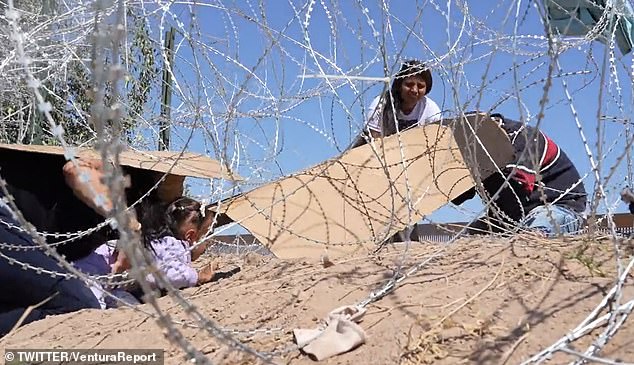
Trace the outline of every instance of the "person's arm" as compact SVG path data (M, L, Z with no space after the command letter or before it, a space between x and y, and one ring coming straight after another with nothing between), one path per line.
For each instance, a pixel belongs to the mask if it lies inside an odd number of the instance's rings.
M163 274L166 280L173 286L178 289L192 287L198 285L199 277L197 271L187 263L177 260L171 260L168 262L157 262L159 269ZM152 288L158 287L156 280L153 274L149 274L146 279L150 284Z
M363 129L369 131L371 138L380 138L381 136L382 126L383 108L382 104L384 103L381 96L377 96L372 102L369 107L367 111L367 119L365 125Z
M215 275L218 268L218 263L214 261L206 265L198 271L198 279L196 285L198 286L212 281Z
M152 243L156 259L156 265L158 269L164 276L167 281L177 289L196 286L199 280L198 272L192 267L188 258L190 254L189 250L185 247L181 241L173 237L165 237L160 240L154 241ZM154 289L158 286L154 274L148 274L146 279Z
M198 286L212 281L219 265L215 262L209 263L200 269L198 270L194 269L190 264L178 261L175 261L168 266L167 269L162 269L168 281L177 288L182 288Z
M191 261L195 261L206 251L209 246L209 242L205 241L198 244L195 248L191 250Z
M71 189L76 197L103 217L108 217L113 208L112 202L110 198L110 191L103 181L103 166L101 160L84 158L76 158L75 163L68 161L63 167L63 173L66 183ZM139 231L141 227L136 219L131 219L130 224L130 228L134 230Z
M442 118L442 114L441 110L437 104L429 97L425 96L425 107L423 112L419 119L418 125L423 125L429 123L439 122Z
M103 168L101 160L78 158L74 161L68 161L63 167L63 172L66 183L71 189L75 196L102 216L107 217L113 206L110 196L110 192L107 186L103 182Z
M116 253L116 258L114 262L111 266L111 273L115 274L119 274L122 273L131 268L131 265L125 253L121 250L117 250Z
M223 226L233 222L233 220L227 215L223 213L217 213L217 206L214 204L210 204L204 208L205 210L205 216L199 231L205 235L213 231L217 227ZM196 261L206 250L210 244L207 242L202 242L195 247L191 252L192 261Z
M382 109L380 106L381 97L379 96L374 99L367 110L367 118L363 128L357 137L352 142L348 148L348 150L365 145L369 139L381 138L382 122Z
M527 126L520 134L512 140L517 158L513 163L506 165L504 173L508 176L510 175L512 181L519 185L521 192L527 195L531 194L535 187L537 172L539 170L548 168L559 156L559 147L542 132Z
M233 220L227 215L223 213L217 213L217 204L210 204L205 207L205 214L204 219L201 226L201 231L206 233L213 230L217 227L223 226L233 222Z

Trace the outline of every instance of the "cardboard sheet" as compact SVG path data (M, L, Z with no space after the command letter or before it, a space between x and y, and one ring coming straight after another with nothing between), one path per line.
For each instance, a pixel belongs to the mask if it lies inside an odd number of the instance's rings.
M121 165L145 170L171 174L170 175L204 178L221 178L237 180L242 180L239 176L230 172L219 162L206 156L189 152L159 151L140 151L126 150L121 153L120 158ZM60 146L29 145L11 144L0 144L0 150L10 150L57 155L64 155L64 149ZM93 149L87 148L76 148L75 152L77 156L101 159L99 152Z
M341 256L357 250L372 250L379 243L409 225L417 222L473 186L472 173L484 177L490 175L496 166L505 166L513 157L512 147L504 131L486 115L474 114L464 119L456 120L445 120L441 123L419 127L349 150L338 158L326 161L307 170L265 185L225 203L225 213L248 230L280 258L319 257L325 253L331 258ZM487 153L481 146L489 147Z

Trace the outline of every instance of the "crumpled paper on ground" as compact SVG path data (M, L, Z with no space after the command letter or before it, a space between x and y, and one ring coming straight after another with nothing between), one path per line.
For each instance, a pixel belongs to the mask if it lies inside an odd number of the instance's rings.
M347 352L365 343L366 339L365 331L357 324L366 312L365 308L353 306L344 306L331 311L324 320L326 324L314 329L297 329L293 330L295 340L299 348L314 360L320 361L333 356Z

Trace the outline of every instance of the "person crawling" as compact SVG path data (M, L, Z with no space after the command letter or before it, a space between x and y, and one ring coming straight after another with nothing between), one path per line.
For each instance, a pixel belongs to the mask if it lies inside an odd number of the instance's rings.
M195 200L187 197L182 197L169 204L165 210L164 205L158 207L159 213L147 212L156 217L145 217L144 222L151 220L155 223L143 230L143 242L154 258L154 264L170 285L177 289L191 287L204 284L212 281L217 267L211 263L196 271L191 262L195 260L205 251L206 244L194 245L208 229L210 219L205 219L201 210L201 204ZM93 253L82 259L75 261L74 265L80 270L88 274L97 275L106 275L111 273L118 258L117 250L107 244L102 244ZM99 301L102 308L118 307L116 299L104 293L104 288L100 285L93 285L91 289ZM125 290L119 289L110 290L112 295L129 304L138 304L138 300ZM149 273L145 278L153 289L162 290L166 289L159 282L157 275Z
M92 230L110 215L112 204L108 187L104 183L102 161L81 157L72 162L66 162L63 157L36 153L28 155L30 165L38 166L37 170L25 170L23 165L24 157L21 152L4 151L0 156L1 177L6 181L0 180L0 243L0 284L3 290L0 296L0 337L4 336L14 328L53 315L77 311L82 309L102 307L91 288L82 280L74 276L53 257L41 249L32 236L22 228L16 215L19 211L37 232L46 232L45 242L54 246L56 252L72 262L84 259L98 248L104 260L97 260L92 273L119 273L129 268L124 254L117 254L115 249L101 246L106 242L117 237L107 226L97 231ZM157 220L144 219L149 213L161 211L160 218L165 211L165 203L177 200L182 194L162 194L161 187L153 188L162 175L149 173L136 169L123 169L132 185L124 191L128 202L141 202L135 205L136 215L141 220L131 219L130 228L144 235L160 231L152 228L163 225L162 218ZM156 236L155 253L158 261L171 255L173 260L182 260L190 265L205 249L206 245L200 245L190 253L187 239L196 239L188 230L174 230L169 240L166 235ZM183 200L173 214L175 223L180 223L179 212L188 223L183 226L195 228L199 220ZM194 273L176 265L182 272L182 280L203 281L210 276L211 268ZM216 214L208 213L197 234L208 232L212 224L218 222ZM12 210L9 201L16 205L18 212ZM99 205L95 197L101 197ZM81 235L72 232L88 232ZM177 252L188 252L179 256Z
M481 189L473 188L457 197L452 202L458 205L480 193L484 201L491 200L490 209L486 216L480 218L469 226L470 232L476 234L511 231L517 227L536 232L549 237L559 234L575 234L581 231L585 223L583 215L586 208L587 196L583 182L577 169L564 151L543 132L533 127L495 113L490 116L507 134L513 146L515 154L513 161L502 168L501 173L495 173L482 181Z
M27 155L30 166L37 166L37 169L25 169L25 155L18 151L3 151L0 155L1 178L0 183L0 243L0 286L4 289L0 295L0 338L19 326L53 315L72 312L88 308L99 308L99 304L87 285L79 278L75 277L51 255L43 250L38 243L49 244L60 255L71 261L84 257L101 244L114 236L108 226L94 230L108 215L112 207L108 187L102 182L103 172L101 160L77 158L74 162L66 162L63 157L37 153ZM134 182L132 188L125 191L129 202L138 196L137 191L146 191L156 182L142 177ZM130 229L138 228L138 223L132 218ZM32 235L24 229L29 227L39 233ZM20 215L30 224L22 227Z

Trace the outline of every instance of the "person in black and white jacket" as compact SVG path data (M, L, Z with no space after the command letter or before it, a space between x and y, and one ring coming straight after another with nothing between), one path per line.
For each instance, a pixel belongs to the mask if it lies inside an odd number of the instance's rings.
M519 225L525 228L540 231L547 235L562 233L574 233L581 230L584 222L583 213L586 208L587 195L578 171L566 154L554 141L541 131L517 121L508 119L499 113L490 115L504 129L514 146L515 158L513 162L501 168L502 174L496 173L482 181L483 189L479 189L484 202L492 200L487 217L479 219L471 225L471 232L500 232ZM476 187L457 197L452 203L459 204L475 196Z

